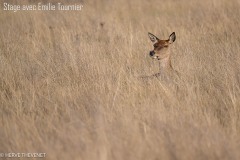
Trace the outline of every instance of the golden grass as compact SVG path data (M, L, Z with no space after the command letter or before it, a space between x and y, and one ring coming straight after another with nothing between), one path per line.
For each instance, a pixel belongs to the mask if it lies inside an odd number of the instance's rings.
M47 152L46 159L119 160L126 159L130 160L205 159L240 159L240 44L240 3L236 0L204 0L200 1L174 0L153 0L145 1L141 0L100 1L81 2L85 6L81 12L46 11L10 12L0 10L0 122L0 152ZM151 32L161 38L165 39L175 30L177 38L172 47L172 59L173 67L182 75L175 88L155 78L143 80L137 77L158 73L158 62L151 59L149 55L152 45L146 33ZM104 23L103 28L99 23ZM21 3L29 3L25 0Z

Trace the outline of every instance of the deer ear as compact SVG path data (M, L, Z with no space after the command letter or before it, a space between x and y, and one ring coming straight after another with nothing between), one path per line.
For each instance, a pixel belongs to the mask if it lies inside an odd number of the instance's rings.
M151 33L148 33L148 35L151 41L154 43L157 41L159 41L159 40L156 36Z
M176 40L176 36L174 31L169 37L169 42L170 44L174 42Z

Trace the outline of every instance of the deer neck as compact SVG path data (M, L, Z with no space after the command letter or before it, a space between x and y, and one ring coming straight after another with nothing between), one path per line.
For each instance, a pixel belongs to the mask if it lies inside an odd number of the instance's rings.
M160 66L160 70L163 71L168 71L173 70L171 63L170 56L170 55L167 56L159 60Z

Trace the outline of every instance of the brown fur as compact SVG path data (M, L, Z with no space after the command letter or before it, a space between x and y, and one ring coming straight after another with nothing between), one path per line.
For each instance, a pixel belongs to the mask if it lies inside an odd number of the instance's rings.
M165 72L174 71L174 70L171 63L171 57L170 48L171 44L175 41L176 37L175 32L173 32L169 37L169 39L165 40L161 40L154 35L150 33L148 34L150 38L150 39L154 44L154 48L151 52L150 50L150 55L153 59L157 59L159 62L160 69L160 73Z

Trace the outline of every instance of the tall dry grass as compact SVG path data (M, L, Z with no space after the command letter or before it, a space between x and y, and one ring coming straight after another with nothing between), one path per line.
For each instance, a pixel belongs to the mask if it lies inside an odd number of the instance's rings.
M200 1L174 0L153 0L145 1L141 0L101 1L80 2L85 6L81 12L45 11L20 11L16 13L0 10L0 136L0 152L47 152L46 159L118 160L127 159L135 160L200 159L240 159L240 58L240 4L238 0L204 0ZM144 81L137 77L151 75L158 72L158 62L152 60L148 55L153 46L148 38L146 33L151 32L164 39L175 30L177 38L171 47L173 67L182 75L175 87L154 78ZM35 3L37 2L24 0L21 3ZM20 3L20 1L7 1L13 3ZM80 1L69 1L70 4Z

